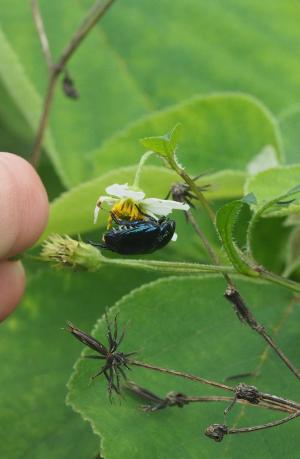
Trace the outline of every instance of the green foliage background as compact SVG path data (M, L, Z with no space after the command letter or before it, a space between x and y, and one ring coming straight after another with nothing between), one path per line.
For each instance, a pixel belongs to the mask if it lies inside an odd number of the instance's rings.
M286 192L300 182L299 147L300 60L298 54L300 38L300 5L295 0L215 0L208 2L201 0L138 0L119 0L91 33L67 66L80 94L79 101L68 100L58 88L44 145L43 158L39 170L51 199L51 216L44 236L54 233L99 237L104 221L94 230L91 218L95 201L108 184L131 182L143 147L137 142L140 137L163 134L179 121L184 126L179 153L180 160L192 174L208 173L199 183L211 183L207 197L215 200L215 207L249 192L255 193L260 204ZM0 376L0 456L6 459L31 458L94 458L99 450L105 459L152 457L208 458L259 457L267 458L298 457L297 421L273 431L225 440L221 445L213 444L201 434L210 422L222 422L222 407L209 405L142 416L137 402L130 398L110 406L101 380L88 387L91 363L80 360L71 379L68 403L93 425L94 432L64 401L67 394L66 384L81 347L60 330L68 319L88 332L107 307L117 304L122 320L132 319L124 347L140 351L142 359L220 380L231 374L260 368L259 376L248 381L263 390L291 398L299 396L291 375L250 331L241 325L222 298L224 287L220 278L177 279L175 283L150 273L108 267L97 273L56 271L37 262L25 260L28 278L27 292L21 306L0 328L1 371ZM31 16L30 3L16 0L0 0L0 121L1 149L29 157L47 83L47 72ZM253 231L253 250L256 260L280 274L284 268L297 279L300 245L296 203L260 221ZM264 323L277 334L278 341L296 364L300 366L298 347L298 308L289 292L280 288L238 280L247 300ZM93 1L87 0L65 1L41 0L41 8L53 53L57 57ZM177 218L179 240L155 256L161 259L207 261L197 239L180 214ZM141 185L150 196L164 197L175 177L154 158L143 172ZM204 388L136 370L138 381L163 394L174 389L202 395ZM255 409L235 411L230 420L241 425L261 422L278 416ZM250 175L248 165L267 146L279 167ZM205 217L198 211L199 218L213 245L220 246ZM94 331L103 340L103 323L99 322ZM236 238L243 238L236 227Z

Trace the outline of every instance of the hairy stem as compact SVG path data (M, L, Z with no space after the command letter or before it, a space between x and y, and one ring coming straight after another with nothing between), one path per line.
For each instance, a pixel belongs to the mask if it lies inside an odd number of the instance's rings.
M138 188L139 186L141 174L143 168L146 162L150 156L154 154L154 152L153 151L149 151L144 154L143 154L137 167L133 184L133 188Z
M300 293L300 283L283 277L278 275L274 273L269 272L261 268L260 273L260 277L268 281L269 282L282 286L298 293Z
M191 211L189 210L185 212L188 222L192 225L195 231L199 237L202 243L208 254L212 260L215 264L220 264L219 258L211 246L205 235L198 224Z

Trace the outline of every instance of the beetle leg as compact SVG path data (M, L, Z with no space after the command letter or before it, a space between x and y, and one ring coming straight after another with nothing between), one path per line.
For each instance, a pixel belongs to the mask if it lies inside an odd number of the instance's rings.
M111 216L113 220L118 226L125 225L125 226L129 224L129 220L122 220L118 218L114 212L110 212Z
M156 219L148 214L144 213L135 202L135 205L138 210L141 214L142 215L148 217L150 221L157 222L157 219Z
M107 247L107 245L105 243L90 241L87 242L93 246L100 247L106 249Z

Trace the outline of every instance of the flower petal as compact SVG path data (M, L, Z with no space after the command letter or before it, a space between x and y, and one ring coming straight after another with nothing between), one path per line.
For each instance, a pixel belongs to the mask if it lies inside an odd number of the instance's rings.
M190 209L188 204L175 201L171 200L165 200L153 198L147 198L141 202L144 213L150 212L156 215L165 216L169 214L174 210L179 210L186 211Z
M171 240L171 241L175 242L176 241L178 236L176 232L175 232L172 237Z
M115 198L108 196L100 196L97 201L96 206L94 212L94 225L97 221L100 208L101 210L102 203L106 203L110 206L114 205L118 200Z
M145 193L141 191L136 191L127 186L129 185L127 184L121 184L123 185L118 184L114 184L107 187L105 191L110 195L119 197L120 198L130 198L134 200L135 201L140 201L145 197Z

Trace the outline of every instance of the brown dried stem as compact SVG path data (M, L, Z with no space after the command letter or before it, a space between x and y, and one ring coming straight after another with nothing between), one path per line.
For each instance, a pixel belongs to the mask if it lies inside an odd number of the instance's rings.
M130 365L136 366L182 378L228 391L232 392L236 395L229 400L235 402L232 405L239 400L246 400L253 405L260 405L262 402L271 403L273 407L286 406L290 408L294 411L296 410L300 410L300 403L274 395L258 391L255 386L251 386L241 383L234 387L230 386L192 374L180 371L157 366L144 362L130 359L126 362Z
M150 402L150 404L142 406L143 411L153 412L170 407L176 406L181 408L190 403L197 403L224 402L232 404L233 401L237 403L250 406L252 405L249 401L241 399L236 399L235 397L221 396L188 396L179 392L170 392L163 398L161 398L152 392L140 386L132 381L128 381L124 387L130 392L146 401ZM254 406L283 412L294 413L295 409L289 406L279 404L274 404L271 402L262 402Z
M137 366L156 371L168 374L186 379L215 387L229 391L234 392L235 390L233 387L197 376L187 373L175 370L165 368L153 365L143 362L135 360L129 360L128 363L130 365Z

